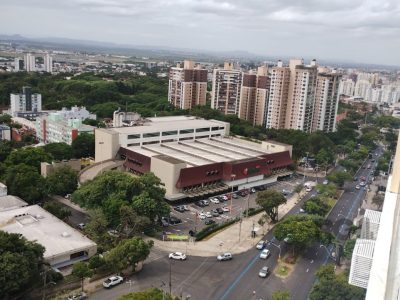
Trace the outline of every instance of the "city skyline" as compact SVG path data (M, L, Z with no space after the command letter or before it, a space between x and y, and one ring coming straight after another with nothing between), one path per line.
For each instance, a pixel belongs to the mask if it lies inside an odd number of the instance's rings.
M290 1L269 1L265 3L256 0L243 2L239 1L177 1L173 2L155 1L148 2L120 0L76 0L61 4L44 0L28 1L19 0L8 4L2 4L3 17L0 24L6 34L20 34L35 37L55 36L60 37L101 41L127 45L159 46L210 51L244 51L265 56L315 57L334 60L344 60L364 63L400 65L400 58L395 54L400 45L399 33L400 29L400 5L394 1L386 1L382 3L373 3L363 0L348 2L340 0L332 2L320 1L307 1L300 4ZM25 21L30 20L32 15L36 15L35 22ZM16 20L15 15L21 16Z

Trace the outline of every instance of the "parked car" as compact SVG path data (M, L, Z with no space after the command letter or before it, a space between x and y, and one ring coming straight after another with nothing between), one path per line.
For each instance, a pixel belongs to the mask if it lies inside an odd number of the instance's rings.
M359 190L360 189L360 185L356 185L355 188L355 189Z
M184 253L180 252L174 252L169 254L169 259L180 260L186 260L186 255Z
M269 272L269 268L266 266L264 266L259 272L259 277L264 278L268 276Z
M170 216L168 222L169 220L169 224L172 225L174 225L182 223L182 220L176 217L172 216Z
M256 193L256 189L254 187L250 189L250 192L251 194Z
M212 210L211 213L213 217L219 217L220 214L219 213L217 210Z
M211 225L217 223L215 221L211 219L207 219L206 221L205 219L205 225Z
M195 202L195 205L199 207L205 207L206 206L202 200Z
M81 230L84 230L86 224L84 223L80 223L76 226Z
M284 189L283 188L282 193L285 197L286 196L290 193L286 190Z
M361 186L365 186L366 185L365 181L361 181L359 185Z
M270 250L266 249L263 249L261 252L259 257L262 259L267 259L270 255Z
M229 212L230 210L230 208L226 206L225 206L223 207L222 208L223 212Z
M182 206L176 206L175 205L174 210L182 213L186 211L185 210Z
M323 185L327 185L329 182L326 178L323 182Z
M261 240L257 243L256 248L259 250L261 250L265 247L266 243L264 240Z
M189 207L186 205L182 205L182 206L185 211L189 211Z
M103 287L108 288L110 288L123 282L123 277L121 276L111 276L103 282Z
M355 176L353 179L353 181L358 181L358 177Z
M210 202L214 203L215 204L219 204L220 203L219 199L215 198L210 198Z
M217 256L217 260L220 261L222 261L231 260L233 257L231 253L227 252L228 253L224 253Z
M206 219L206 214L205 213L201 213L199 214L198 215L198 216L201 220Z
M212 218L213 217L211 213L212 212L206 212L205 214L207 218Z
M83 300L88 299L88 297L86 293L85 292L81 292L77 294L69 295L67 298L67 300Z
M239 196L235 193L233 193L232 196L233 199L237 199Z
M311 192L312 191L312 187L311 186L307 186L306 188L306 192Z
M169 226L169 222L164 218L162 218L161 221L162 226L165 227Z
M206 206L208 206L209 205L209 201L207 200L202 200L203 204Z
M217 212L219 213L217 214L223 214L224 212L222 208L219 207L214 210Z
M302 208L300 208L299 211L299 213L305 213L305 210Z
M230 200L228 198L228 197L229 196L223 195L221 196L224 201Z

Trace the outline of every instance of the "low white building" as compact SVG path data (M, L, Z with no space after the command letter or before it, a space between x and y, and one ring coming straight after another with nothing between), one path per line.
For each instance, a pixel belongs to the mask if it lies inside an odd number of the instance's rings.
M32 93L31 88L26 86L27 87L23 87L22 93L16 94L10 94L10 108L8 112L12 117L21 117L29 119L34 119L39 115L42 110L42 101L41 94L36 93Z
M76 262L86 260L92 256L97 252L97 245L91 240L75 229L71 227L36 204L29 206L0 211L0 230L10 233L22 234L27 240L36 242L45 247L44 260L50 264L54 268L60 268L71 265Z
M96 120L96 114L93 114L88 111L85 106L79 107L75 105L76 106L71 107L71 109L66 109L68 108L64 107L60 110L55 113L57 113L65 119L81 119L79 120L91 119Z

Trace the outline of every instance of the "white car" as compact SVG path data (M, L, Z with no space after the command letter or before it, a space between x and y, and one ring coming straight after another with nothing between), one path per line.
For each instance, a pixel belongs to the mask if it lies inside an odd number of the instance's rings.
M261 252L259 257L262 259L267 259L270 255L270 251L267 249L263 249Z
M208 206L209 205L209 201L207 200L202 200L204 205Z
M189 207L186 205L182 205L182 206L185 211L189 211Z
M361 186L365 186L366 185L365 181L361 181L359 185Z
M213 204L218 204L221 202L216 198L210 198L210 202L215 203Z
M262 250L265 246L265 244L266 244L264 240L262 240L258 242L256 246L256 247L258 250Z
M222 206L222 211L225 212L229 212L230 211L229 207L225 206L223 208Z
M323 183L323 185L326 185L330 182L328 180L324 180Z
M355 189L359 190L360 189L360 185L356 185L355 188Z
M231 253L224 253L222 254L217 256L217 260L220 261L231 260L233 257Z
M206 212L205 215L207 218L212 218L213 217L211 213L212 212Z
M306 188L306 192L311 192L312 191L312 187L311 186L307 186Z
M180 252L173 252L175 253L170 253L169 256L170 259L179 260L186 260L186 255L184 253Z
M201 213L198 215L201 220L207 219L206 218L206 214L202 213Z
M103 287L108 288L110 288L123 282L123 277L119 276L112 276L103 282Z
M226 202L228 199L229 198L225 195L222 195L222 197Z
M264 278L268 276L269 272L269 268L266 266L264 266L259 272L259 277L260 277Z

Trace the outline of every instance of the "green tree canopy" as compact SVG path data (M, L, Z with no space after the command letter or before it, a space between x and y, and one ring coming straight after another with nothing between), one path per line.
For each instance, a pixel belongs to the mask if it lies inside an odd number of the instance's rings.
M73 265L72 274L74 276L80 279L81 281L81 286L82 292L84 289L84 280L85 278L89 278L93 275L93 271L89 268L88 264L83 262L78 262Z
M310 300L335 300L339 299L344 300L361 300L365 299L365 295L366 293L364 289L348 284L347 274L335 275L334 269L334 265L328 264L320 268L316 275L318 280L312 289L309 296Z
M346 180L347 181L352 180L352 176L348 172L336 171L334 172L333 172L327 177L330 181L334 183L339 187L343 187Z
M8 156L9 156L12 151L12 143L10 141L2 140L4 141L0 141L0 162L4 162Z
M327 204L318 197L312 197L306 201L305 202L303 205L303 208L305 212L309 214L313 214L321 216L325 216L329 210L329 205Z
M45 193L45 180L37 171L35 167L24 164L20 164L8 167L4 176L5 181L8 188L9 193L19 197L31 204L41 201Z
M278 219L278 207L282 204L286 203L286 199L281 193L277 191L272 189L267 189L269 190L262 191L258 193L257 192L256 203L262 207L273 222L277 221Z
M270 300L291 300L290 293L288 291L284 291L278 290L276 291L274 291L272 295L267 299Z
M136 237L121 241L118 245L109 251L105 257L107 264L116 271L121 271L129 267L131 267L135 270L137 263L145 260L148 256L153 245L153 241L144 241L142 238Z
M53 158L50 154L46 153L43 148L40 147L36 148L30 147L19 149L11 152L7 158L4 163L8 167L15 166L19 164L23 164L34 167L38 173L40 171L40 162L51 162Z
M64 166L57 169L46 177L46 186L48 194L60 195L64 196L68 194L72 194L77 188L78 184L77 172L68 166Z
M68 160L72 158L73 157L73 153L72 148L71 146L65 143L50 143L43 146L44 151L47 153L51 154L54 159L59 161L64 160Z
M63 205L57 202L53 201L47 201L43 206L43 208L58 218L65 221L69 217L71 216L71 211Z
M0 298L5 299L15 293L20 292L29 287L35 282L37 282L42 267L44 247L34 242L27 241L21 234L11 234L0 230L0 268L1 272L0 281Z
M74 141L72 143L71 148L72 146L73 155L75 158L79 158L94 157L95 155L95 138L94 134L85 133L81 133L83 134L78 135Z

